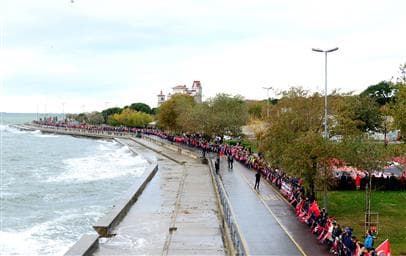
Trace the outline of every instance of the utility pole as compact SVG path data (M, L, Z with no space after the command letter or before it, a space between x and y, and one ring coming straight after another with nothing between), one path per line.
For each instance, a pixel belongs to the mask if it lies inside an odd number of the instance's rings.
M269 107L270 103L269 94L269 90L273 89L271 88L273 87L261 87L267 91L267 117L269 117Z
M317 48L312 48L312 51L324 53L325 55L325 72L324 76L325 80L324 101L324 136L327 141L329 137L328 132L328 115L327 88L327 54L335 51L339 49L336 47L331 49L326 50L322 50ZM325 165L324 170L324 174L325 178L324 182L323 205L327 212L328 201L327 188L327 169L328 169Z

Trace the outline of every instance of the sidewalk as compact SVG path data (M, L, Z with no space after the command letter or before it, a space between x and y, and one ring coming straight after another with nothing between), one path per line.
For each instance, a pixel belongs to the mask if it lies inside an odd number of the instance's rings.
M220 173L222 180L236 216L235 216L248 246L249 255L329 255L326 247L318 242L314 235L311 234L307 226L297 221L294 212L284 199L275 190L262 176L258 192L253 189L255 182L255 172L247 168L235 160L233 170L228 170L226 158L222 158Z
M207 165L203 165L196 160L180 155L175 152L160 147L148 141L142 140L143 144L172 158L177 159L178 163L173 161L130 140L120 140L128 145L132 149L143 155L147 155L150 160L158 161L159 168L157 173L145 189L142 195L129 211L126 216L113 231L116 235L110 238L105 238L93 255L225 255L219 221L217 217L217 204Z

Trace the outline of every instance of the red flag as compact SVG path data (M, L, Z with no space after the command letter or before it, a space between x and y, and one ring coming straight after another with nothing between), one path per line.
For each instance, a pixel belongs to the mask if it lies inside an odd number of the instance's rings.
M378 256L391 256L391 252L389 240L387 239L379 245L375 250L376 251Z

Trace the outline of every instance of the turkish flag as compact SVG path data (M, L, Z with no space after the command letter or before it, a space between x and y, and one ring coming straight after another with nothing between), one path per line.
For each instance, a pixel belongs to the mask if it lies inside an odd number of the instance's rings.
M375 250L377 254L377 256L391 256L391 252L389 240L387 239L379 245Z

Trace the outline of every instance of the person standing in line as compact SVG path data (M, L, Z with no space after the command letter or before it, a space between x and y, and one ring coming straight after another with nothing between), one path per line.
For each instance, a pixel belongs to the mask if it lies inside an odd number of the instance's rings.
M258 189L259 191L259 186L261 175L259 171L259 169L255 175L255 184L254 189Z
M360 188L361 183L361 179L359 174L358 173L355 179L356 190L359 190Z

